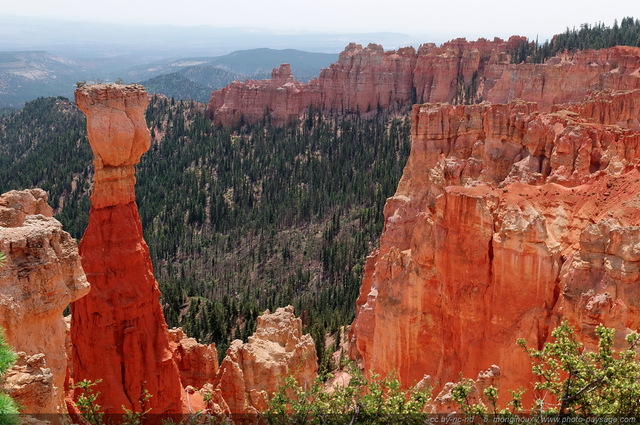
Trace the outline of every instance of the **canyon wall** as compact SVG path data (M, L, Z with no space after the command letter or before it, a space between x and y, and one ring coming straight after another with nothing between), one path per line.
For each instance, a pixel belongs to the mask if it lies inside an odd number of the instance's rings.
M144 389L152 395L145 407L151 408L153 413L178 413L183 411L184 396L179 373L168 338L167 327L159 300L160 294L143 234L135 198L135 186L134 166L150 145L150 134L143 114L149 101L143 87L135 85L93 85L80 88L75 93L76 105L86 114L89 141L94 155L94 182L88 226L80 244L81 263L93 288L89 294L71 305L71 337L73 348L73 380L102 380L94 389L102 394L99 402L106 413L120 413L125 408L140 411L140 400Z
M628 90L640 88L638 73L640 62L639 48L621 46L600 50L586 50L571 54L562 54L550 59L544 64L512 64L510 52L517 48L524 38L513 36L507 42L500 39L471 41L457 39L438 46L431 44L422 45L417 51L411 47L385 52L381 46L372 43L366 47L352 43L340 54L338 61L320 72L319 77L303 84L294 80L287 64L274 70L270 80L235 82L211 95L209 109L215 122L224 125L231 125L242 121L261 122L267 114L273 123L284 123L305 113L310 106L329 113L366 112L424 102L471 103L484 100L496 103L504 103L517 98L537 102L540 110L547 111L556 103L582 101L588 92L594 90Z
M528 358L516 344L516 338L525 338L530 346L540 347L563 317L582 334L587 347L596 345L595 326L599 323L616 328L618 344L626 333L640 327L640 298L638 294L640 252L640 167L639 90L593 93L585 103L549 106L543 90L538 103L518 101L502 104L481 103L477 105L423 104L412 107L412 149L396 194L387 200L384 211L385 225L378 250L367 259L355 320L352 327L353 356L362 360L366 370L385 374L395 369L404 385L411 385L430 375L438 392L446 381L457 381L460 372L470 378L494 364L499 366L503 396L507 389L529 388L533 378ZM583 52L583 57L602 57L627 48L614 48L599 53ZM625 70L639 82L629 82L630 87L640 83L640 68Z
M0 269L0 325L5 331L8 342L18 354L18 359L14 367L9 370L4 384L6 389L23 408L23 413L66 413L65 396L65 380L68 360L65 350L66 327L62 315L67 305L88 293L89 285L82 269L76 241L67 233L62 230L62 226L53 216L53 211L47 203L47 194L41 188L22 191L10 191L0 196L0 250L6 257L5 263Z

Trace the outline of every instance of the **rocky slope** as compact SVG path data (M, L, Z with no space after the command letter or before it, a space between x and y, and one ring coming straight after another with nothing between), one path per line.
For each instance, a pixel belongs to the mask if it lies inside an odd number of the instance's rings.
M638 124L640 89L618 93L594 93L583 104L553 105L545 90L538 92L539 104L517 101L506 104L483 104L468 106L429 103L412 107L412 151L395 195L385 205L385 226L379 249L368 258L352 334L355 341L353 356L361 359L366 369L385 374L395 369L404 384L411 385L428 373L437 384L457 380L459 372L470 378L494 364L499 365L502 390L530 387L530 363L515 341L524 337L530 346L541 346L560 319L565 317L582 334L588 346L595 344L594 328L599 322L617 329L619 342L627 331L640 327L639 300L637 294L640 235L637 225L640 214L640 134ZM639 49L633 49L637 57L618 61L625 66L600 76L605 84L635 86L640 82ZM571 64L557 64L559 70L581 63L599 70L607 67L585 64L584 57L593 62L628 48L618 48L600 52L585 52Z
M472 103L481 99L501 104L516 98L537 102L540 110L548 110L556 103L582 101L589 90L615 89L624 90L640 88L638 48L621 46L600 50L587 50L572 54L563 54L550 59L544 64L511 64L511 53L525 38L513 36L507 42L497 38L492 41L482 39L470 42L463 39L452 40L440 46L425 44L418 49L408 48L385 52L381 46L373 44L364 47L351 43L340 55L338 61L320 72L319 77L304 85L294 80L287 65L275 69L270 80L236 82L211 94L209 109L217 123L224 125L234 124L243 119L250 122L262 121L266 110L273 121L282 123L300 115L310 106L329 112L363 112L413 103L434 102Z
M135 179L134 166L150 145L150 134L145 122L144 112L149 100L142 86L94 85L81 88L76 91L76 104L87 116L88 137L94 154L94 182L88 226L80 244L82 265L93 288L88 295L72 304L71 337L73 348L73 378L76 382L85 379L95 381L103 379L94 389L102 394L100 403L106 413L122 412L122 406L139 412L141 395L145 389L152 395L146 406L155 413L182 412L184 398L179 372L169 343L167 328L159 301L160 294L155 280L147 246L144 240L134 192Z
M81 266L76 243L53 216L53 212L47 203L47 195L42 189L33 189L22 191L11 191L0 196L0 250L6 257L5 265L0 270L0 327L5 329L8 342L20 356L15 365L8 373L5 385L19 404L24 406L24 413L66 413L64 386L67 367L67 356L65 350L66 327L62 315L66 306L89 292L89 285Z

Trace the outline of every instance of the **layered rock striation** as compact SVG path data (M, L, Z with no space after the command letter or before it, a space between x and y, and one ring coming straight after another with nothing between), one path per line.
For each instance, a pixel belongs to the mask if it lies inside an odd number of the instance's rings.
M145 122L144 113L149 101L143 87L135 85L93 85L80 88L75 93L77 106L86 114L89 140L94 154L95 177L88 225L80 245L81 263L93 288L88 295L72 304L71 337L73 348L73 378L76 382L86 379L94 381L102 380L94 389L102 394L99 402L106 413L119 413L124 408L140 411L142 391L147 390L152 396L145 407L151 408L153 413L181 412L184 398L179 373L169 342L166 324L159 301L160 294L143 234L134 193L134 166L150 145L150 134Z
M89 293L89 285L82 269L76 241L67 233L62 230L62 226L53 216L53 212L47 203L47 194L41 188L22 191L11 191L0 196L0 250L6 257L4 266L0 267L0 326L4 329L9 343L20 356L16 364L8 373L5 385L9 392L23 408L23 413L66 413L65 396L65 380L68 359L65 350L66 328L62 314L69 303Z
M227 405L230 413L238 414L262 412L266 409L269 398L278 388L287 376L292 376L302 387L311 387L317 374L317 359L314 342L310 335L302 335L302 320L295 317L293 307L288 306L283 308L278 308L273 314L268 311L258 317L257 330L244 345L241 340L233 341L222 363L213 385L220 393Z
M562 54L550 59L544 64L511 64L511 54L526 38L514 36L507 41L496 38L492 41L481 39L469 42L461 38L440 45L424 44L417 51L411 47L385 52L381 46L372 43L365 47L352 43L341 53L337 62L322 70L319 77L306 84L293 81L288 64L274 70L270 80L236 82L211 94L209 109L215 122L224 125L231 125L243 120L250 122L262 122L266 114L274 123L282 123L300 116L311 106L328 113L366 112L424 102L471 103L484 100L496 103L505 103L517 98L536 102L541 110L548 111L557 103L583 101L589 90L628 90L640 88L640 48L620 46L601 50L588 50L570 54Z
M353 356L361 359L366 369L384 374L395 370L403 383L410 386L430 374L434 383L457 381L460 371L468 378L496 363L501 369L500 381L503 389L529 388L533 379L529 359L516 344L516 338L525 338L530 346L541 347L558 321L564 317L581 333L587 346L596 345L595 327L599 323L616 328L619 343L627 332L640 326L638 287L640 195L640 134L637 123L640 89L618 93L594 92L585 104L555 105L552 112L541 112L538 103L524 102L462 106L427 104L413 106L411 153L395 195L384 205L385 225L378 250L367 259L352 335L355 340Z

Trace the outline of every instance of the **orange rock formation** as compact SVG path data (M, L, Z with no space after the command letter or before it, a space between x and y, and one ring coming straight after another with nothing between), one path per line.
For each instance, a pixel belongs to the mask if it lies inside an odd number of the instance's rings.
M87 116L88 134L94 156L95 177L89 223L80 245L81 263L93 288L88 295L72 304L71 335L73 346L73 378L76 382L85 379L103 381L94 388L102 394L99 402L107 414L121 412L123 407L140 411L140 398L144 389L152 395L146 406L152 408L153 413L182 412L183 396L178 368L174 361L169 343L166 324L159 301L160 294L155 280L147 246L144 240L134 192L134 166L150 145L150 134L145 122L144 111L149 101L142 86L94 85L76 89L76 104Z
M314 342L309 334L302 335L302 320L295 317L292 305L283 308L279 308L273 313L267 311L259 317L256 331L245 344L238 340L233 341L221 366L213 386L219 390L231 413L235 414L260 412L266 410L269 397L275 392L285 377L292 375L300 385L308 387L313 383L317 372L317 359Z
M195 338L187 337L184 333L181 328L174 328L169 331L169 336L175 362L176 362L180 371L181 382L183 386L191 386L197 388L201 388L206 384L212 382L219 369L218 360L218 355L215 344L204 345L197 342Z
M504 103L516 98L537 102L540 109L547 111L556 103L582 101L589 90L627 90L640 88L637 70L640 65L639 48L621 46L596 51L592 50L560 55L549 60L544 64L511 64L510 50L515 49L525 38L513 36L507 42L497 38L492 41L482 39L472 42L461 39L450 41L439 47L432 44L421 45L417 52L412 47L385 52L381 46L374 44L364 47L351 43L340 55L338 61L320 72L319 77L305 84L294 81L286 64L273 71L271 80L236 82L211 94L209 108L216 122L225 126L236 123L242 118L250 122L258 122L264 119L265 111L269 111L270 119L279 124L303 114L310 105L326 112L363 112L420 102L451 102L455 103L485 100L496 103Z
M62 230L62 226L53 216L53 212L47 203L47 195L41 188L22 191L11 191L0 196L0 250L6 257L5 265L0 270L0 327L5 329L8 342L19 354L19 360L8 373L5 385L18 403L24 407L23 413L66 413L64 398L64 386L67 367L67 357L64 344L66 329L62 314L68 304L89 292L89 285L82 269L75 240L67 233Z
M516 338L525 338L531 347L541 346L562 316L582 333L587 345L595 344L594 328L598 323L617 328L619 342L627 331L640 328L640 300L637 296L640 234L637 225L640 214L640 135L638 124L640 89L621 93L595 93L585 104L554 105L554 112L541 113L535 103L483 104L468 106L441 104L415 105L412 112L412 151L395 195L387 200L380 248L367 259L353 330L356 357L362 358L365 368L383 374L395 369L404 384L411 385L428 373L437 384L457 380L459 372L470 378L493 364L500 366L502 390L529 387L533 378L528 358L516 344ZM618 71L637 80L629 85L640 84L640 64ZM629 48L616 48L598 53L583 52L591 61ZM545 105L544 90L539 100Z

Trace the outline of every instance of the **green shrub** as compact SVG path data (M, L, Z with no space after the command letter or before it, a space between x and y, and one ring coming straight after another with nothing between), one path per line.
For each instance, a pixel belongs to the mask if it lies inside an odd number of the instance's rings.
M556 412L560 415L613 415L632 416L640 414L640 362L638 362L636 350L640 341L640 336L636 333L631 333L627 337L628 348L617 352L612 349L615 329L609 329L600 324L596 329L596 334L599 338L598 351L587 351L577 339L574 330L564 321L552 333L554 341L546 343L541 350L527 349L525 340L519 340L518 344L525 348L533 363L533 373L542 379L534 385L534 390L550 393L556 401L545 408L542 403L537 402L538 410Z
M399 381L393 374L383 379L373 372L370 378L365 378L361 371L353 365L349 365L350 382L344 386L336 386L330 393L324 388L324 378L332 378L331 374L317 379L311 388L304 389L291 377L287 377L269 402L269 409L263 414L268 423L277 424L386 423L409 423L414 420L420 420L417 414L421 413L429 399L430 389L420 390L415 388L406 390L402 389Z
M92 425L104 425L104 412L101 412L101 407L97 402L100 392L93 393L92 387L98 384L103 380L99 379L94 382L87 380L83 380L72 386L71 388L75 390L79 390L76 397L76 404L84 419Z

